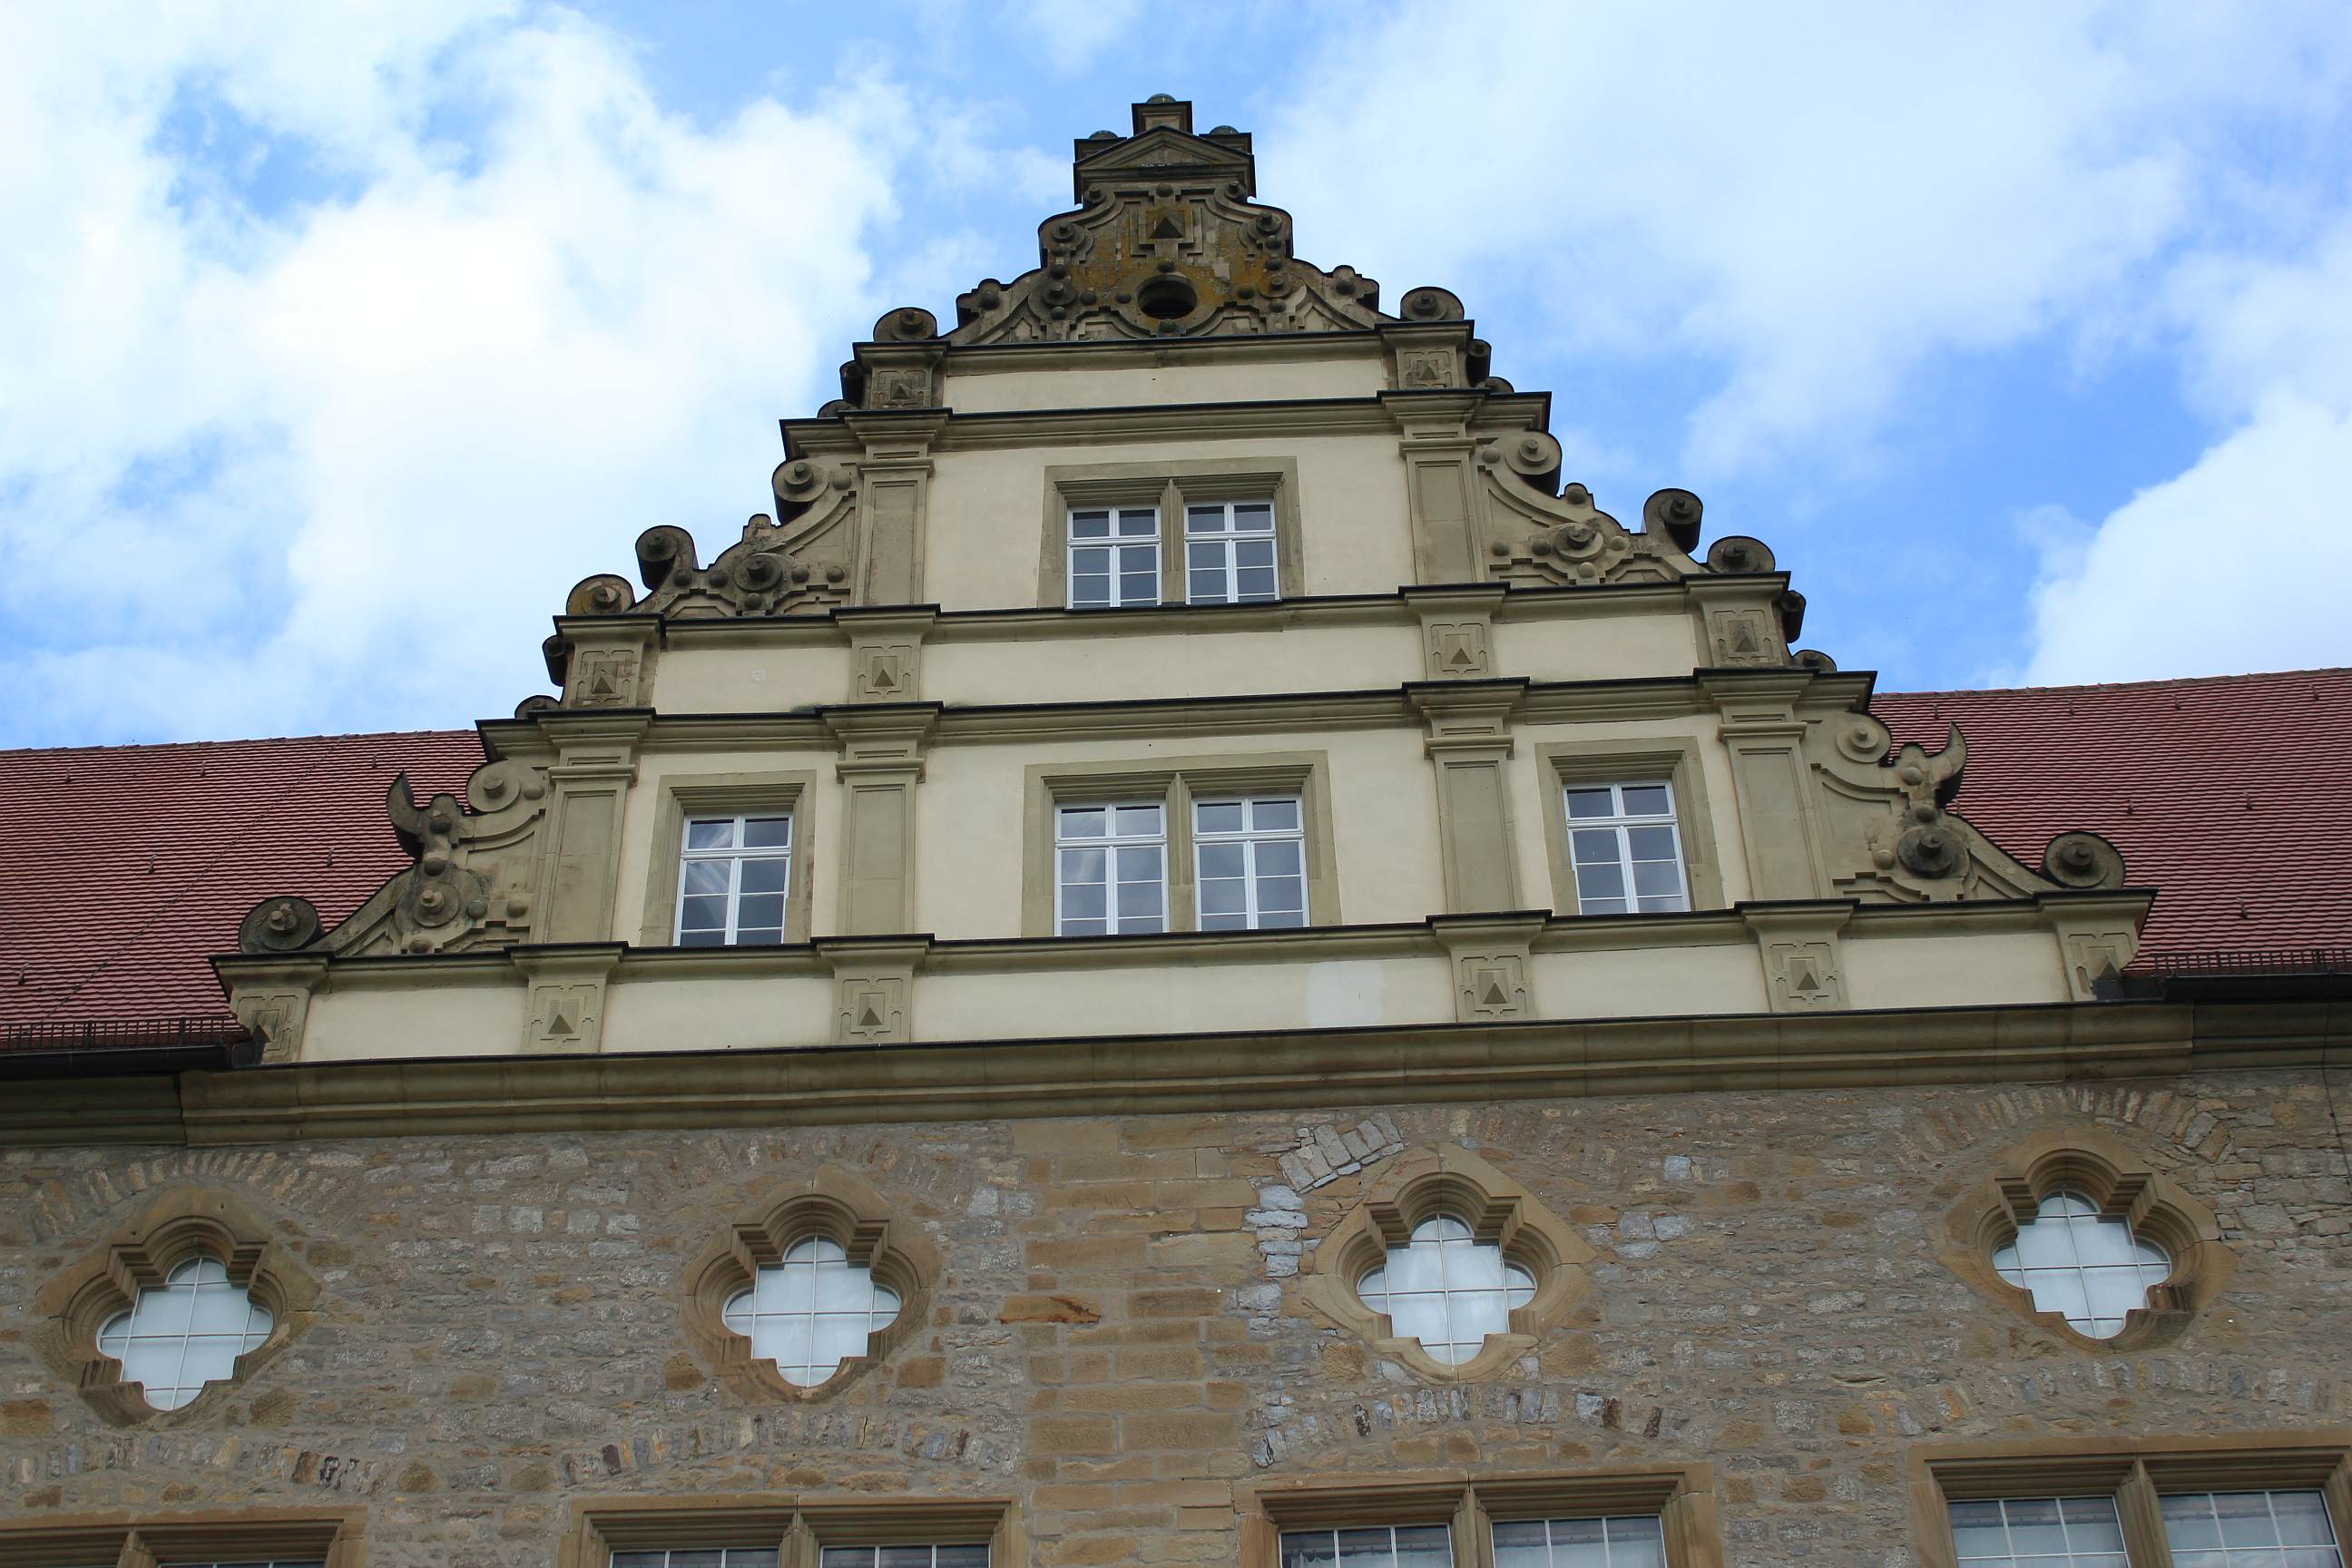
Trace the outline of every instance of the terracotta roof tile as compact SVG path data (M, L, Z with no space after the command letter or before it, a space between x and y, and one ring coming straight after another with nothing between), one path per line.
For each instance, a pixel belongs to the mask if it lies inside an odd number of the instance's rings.
M386 819L383 798L394 774L405 768L419 794L458 790L483 757L478 735L470 730L118 747L0 752L0 1026L66 1022L226 1018L228 1012L206 958L235 948L237 923L258 900L278 892L304 893L331 925L408 862Z
M383 815L383 797L394 773L407 770L419 794L457 790L482 755L475 732L456 731L0 752L0 1026L227 1017L207 957L234 948L237 922L265 895L296 891L313 899L330 926L408 863ZM1962 725L1970 752L1957 810L2031 867L2055 832L2088 827L2118 845L2134 882L2160 889L2144 953L2272 952L2352 943L2352 857L2341 825L2352 819L2352 669L2137 684L1880 695L1873 705L1897 738L1938 746L1948 721Z
M1902 741L1940 745L1948 721L1960 724L1969 753L1954 809L2028 866L2038 869L2046 842L2058 832L2085 828L2105 835L2123 854L2130 883L2159 889L2144 941L2142 958L2211 952L2282 953L2299 949L2352 946L2352 850L2343 826L2352 819L2352 670L2337 668L2143 683L1879 695L1872 709Z

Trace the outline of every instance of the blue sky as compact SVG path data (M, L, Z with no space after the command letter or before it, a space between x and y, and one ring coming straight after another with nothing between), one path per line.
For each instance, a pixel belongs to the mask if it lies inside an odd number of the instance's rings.
M1293 211L1303 257L1461 294L1516 385L1550 390L1570 471L1626 519L1661 485L1698 490L1710 531L1763 537L1811 600L1806 640L1893 689L2151 678L2347 662L2352 552L2352 33L2337 3L2260 7L1458 5L1188 5L1181 30L1142 0L921 0L868 5L408 4L36 7L0 68L0 746L461 724L545 687L535 647L572 581L626 566L644 527L681 523L716 550L766 498L777 419L823 402L848 342L901 302L950 315L957 291L1034 264L1035 224L1066 200L1069 144L1161 90L1256 134L1262 196Z

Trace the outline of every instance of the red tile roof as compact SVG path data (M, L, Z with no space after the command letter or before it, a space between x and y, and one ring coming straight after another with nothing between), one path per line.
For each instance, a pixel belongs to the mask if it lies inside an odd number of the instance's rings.
M2102 833L2122 852L2130 883L2159 889L2143 941L2142 959L2211 952L2284 953L2297 949L2352 947L2352 669L2331 669L2125 684L1879 695L1872 709L1903 741L1939 746L1948 721L1961 725L1969 755L1954 810L2036 870L2047 842L2055 833L2081 828Z
M382 799L394 773L407 770L419 795L457 790L482 755L474 731L454 731L111 748L0 752L0 1026L226 1017L207 956L234 948L238 921L263 896L295 891L312 899L331 927L407 862L386 821ZM2082 827L2103 833L2123 851L2133 883L2160 889L2144 953L2266 952L2352 944L2352 854L2341 825L2352 820L2352 669L2138 684L1881 695L1873 707L1902 740L1938 746L1948 720L1961 723L1970 752L1956 809L2032 868L2054 833Z
M274 893L299 892L311 899L331 926L408 862L386 819L383 799L395 773L406 769L418 794L457 790L483 757L478 735L465 731L113 747L0 752L0 1029L37 1023L226 1018L228 1013L206 957L235 949L237 924L255 903Z

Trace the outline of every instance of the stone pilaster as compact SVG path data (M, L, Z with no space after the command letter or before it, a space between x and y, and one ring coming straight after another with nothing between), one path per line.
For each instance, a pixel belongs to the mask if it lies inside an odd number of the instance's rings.
M842 751L836 772L844 788L841 933L846 935L895 934L910 931L915 923L915 787L923 775L923 749L940 711L938 704L877 702L856 708L825 710L823 716Z
M1849 1005L1840 935L1851 919L1855 906L1850 900L1824 900L1808 904L1784 904L1769 907L1743 906L1738 912L1758 941L1769 1010L1778 1013L1843 1010Z
M635 748L652 721L650 713L572 714L567 710L541 715L542 730L555 747L557 761L547 770L550 800L542 843L535 931L548 943L605 942L613 938L621 827L627 792L635 780Z
M1479 397L1470 393L1388 393L1382 398L1401 433L1400 451L1406 468L1406 497L1413 542L1416 580L1423 584L1470 584L1485 579L1479 490L1475 459L1477 444L1468 432L1467 420Z
M920 658L925 638L937 621L937 606L925 606L914 609L845 609L836 612L834 619L850 644L850 700L852 703L908 702L920 700Z
M1722 715L1717 733L1729 753L1738 806L1738 820L1749 875L1748 899L1760 901L1819 899L1828 894L1811 769L1802 750L1806 728L1794 705L1813 677L1807 671L1791 669L1747 675L1701 676L1701 682Z
M943 412L895 415L865 414L851 421L866 449L858 468L861 546L855 602L868 606L909 605L923 602L929 489L933 465L929 450L947 417Z
M521 1046L524 1054L593 1054L601 1050L601 1034L605 1010L605 993L610 973L627 950L620 942L563 945L531 944L510 949L509 959L523 976L528 988Z
M928 951L929 938L884 942L837 938L818 940L815 948L834 971L835 1005L832 1037L835 1043L860 1044L905 1042L914 1038L913 1007L915 977Z
M1539 1016L1532 986L1530 945L1548 918L1538 911L1501 917L1443 916L1432 920L1432 929L1446 948L1454 974L1457 1022L1487 1022Z
M1506 766L1513 753L1512 714L1526 694L1525 680L1490 681L1409 683L1405 693L1428 724L1425 749L1434 767L1447 905L1445 914L1519 910L1521 903Z
M1503 584L1473 587L1405 587L1401 594L1420 622L1425 678L1433 681L1490 679L1500 673L1494 647L1493 616L1509 590Z

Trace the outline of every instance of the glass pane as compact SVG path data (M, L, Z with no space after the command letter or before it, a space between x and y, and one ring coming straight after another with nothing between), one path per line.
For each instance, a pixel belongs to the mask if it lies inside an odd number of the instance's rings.
M1496 1521L1492 1528L1495 1568L1547 1568L1549 1561L1545 1524L1539 1521Z
M742 864L740 889L747 894L782 893L787 887L789 861L781 857L745 859Z
M1334 1568L1337 1559L1335 1535L1331 1531L1286 1531L1280 1538L1279 1552L1280 1568Z
M1236 531L1271 532L1273 526L1273 515L1270 502L1239 502L1233 507L1233 526Z
M1069 520L1072 538L1100 538L1109 533L1109 517L1108 511L1100 510L1073 512Z
M932 1549L928 1546L899 1545L881 1547L878 1554L877 1568L929 1568Z
M1119 510L1118 516L1118 531L1122 537L1156 536L1158 530L1158 513L1156 508L1131 508Z
M2272 1492L2271 1500L2282 1542L2287 1545L2331 1545L2336 1542L2323 1495L2317 1491Z
M687 831L687 847L691 849L712 849L730 847L733 843L734 823L729 819L689 821Z
M1260 910L1268 914L1280 911L1297 911L1304 909L1303 880L1296 876L1262 879L1258 890Z
M1203 915L1240 915L1246 910L1244 884L1237 879L1209 879L1200 883L1201 909Z
M682 932L723 932L726 921L726 900L722 895L684 898L681 905L680 928Z
M747 895L740 900L739 910L739 928L782 927L784 900L782 893Z
M1111 571L1112 549L1108 546L1084 546L1076 548L1072 552L1071 570L1074 574L1098 578L1106 575Z
M744 826L744 845L749 847L781 847L790 844L791 819L788 816L748 818Z
M1395 1559L1398 1568L1447 1568L1450 1562L1450 1540L1447 1529L1444 1525L1398 1527L1395 1531Z
M2105 1497L2082 1497L2061 1500L2061 1517L2066 1526L2069 1545L2077 1554L2086 1552L2103 1552L2125 1550L2118 1515L2113 1500Z
M729 889L730 862L722 859L688 860L682 867L683 889L689 895L723 895Z
M1277 876L1295 877L1301 874L1301 846L1297 840L1275 840L1259 843L1256 849L1256 870L1263 876Z
M1613 815L1612 791L1605 786L1601 787L1573 788L1567 791L1568 813L1573 818L1607 817Z
M2223 1546L2269 1546L2276 1542L2265 1493L2220 1493L2212 1497L2213 1510L2219 1522Z
M1106 880L1109 852L1103 848L1065 848L1059 852L1059 879L1066 886L1087 884L1097 885Z
M1626 837L1631 857L1635 860L1671 861L1677 858L1674 829L1664 826L1634 826L1627 830Z
M1107 832L1108 809L1100 806L1062 807L1057 816L1058 833L1065 838L1100 837Z
M1306 925L1304 909L1274 910L1262 908L1257 921L1259 929L1293 929Z
M1624 813L1629 816L1659 816L1671 811L1670 794L1664 785L1625 785L1622 791Z
M1613 829L1578 829L1571 834L1574 854L1573 858L1580 867L1591 864L1615 865L1620 858L1619 837Z
M1160 879L1161 848L1157 845L1119 847L1117 851L1118 877L1121 882L1147 882L1156 885Z
M1635 894L1643 898L1669 898L1680 892L1680 877L1678 866L1673 861L1637 861L1633 867Z
M940 1545L936 1549L935 1568L987 1568L989 1549L985 1543Z
M1339 1562L1345 1565L1358 1565L1361 1568L1386 1568L1391 1560L1394 1547L1391 1531L1386 1527L1366 1530L1343 1530L1337 1532Z
M1158 881L1123 882L1118 885L1118 908L1123 925L1133 917L1156 917L1160 908L1160 890Z
M1238 832L1244 826L1244 803L1238 801L1198 802L1195 806L1195 828L1202 833Z
M1622 905L1625 891L1622 872L1615 864L1580 865L1575 869L1580 900L1590 912L1591 905L1596 900L1614 901Z
M1253 825L1260 830L1281 831L1297 830L1300 824L1300 803L1295 798L1272 797L1256 799L1252 805Z
M1244 599L1271 599L1277 596L1276 576L1272 568L1245 566L1237 573L1238 595Z
M1207 842L1198 846L1200 875L1203 878L1239 878L1244 874L1245 847L1240 842Z
M1213 541L1205 542L1195 541L1188 544L1186 553L1188 566L1196 571L1213 571L1222 576L1226 556L1224 544Z
M1196 604L1218 604L1225 602L1225 579L1223 571L1194 568L1188 574L1187 595L1190 602Z
M1107 910L1107 893L1103 883L1096 882L1066 884L1062 892L1061 910L1064 920L1099 921L1105 916Z
M1191 532L1220 532L1224 527L1224 508L1217 505L1193 505L1187 508L1187 530Z
M1122 806L1117 808L1118 832L1122 835L1159 834L1161 824L1161 807L1156 805Z

